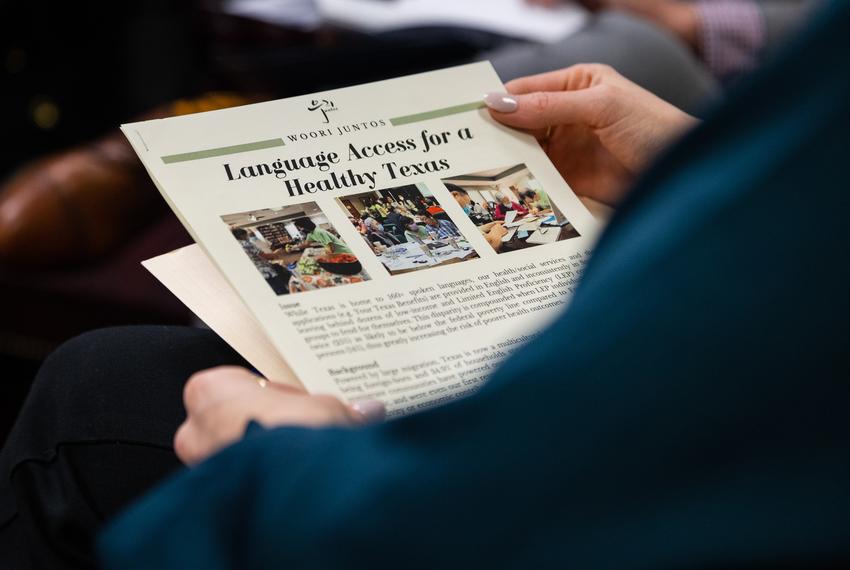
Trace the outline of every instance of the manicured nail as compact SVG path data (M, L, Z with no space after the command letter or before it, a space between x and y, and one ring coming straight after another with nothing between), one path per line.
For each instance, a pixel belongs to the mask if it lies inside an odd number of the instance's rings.
M484 100L485 104L490 108L501 113L512 113L516 111L518 107L518 102L516 98L506 93L492 92L485 95Z
M351 407L353 410L361 415L366 423L373 423L383 421L386 415L386 410L384 404L377 400L367 400L354 403Z

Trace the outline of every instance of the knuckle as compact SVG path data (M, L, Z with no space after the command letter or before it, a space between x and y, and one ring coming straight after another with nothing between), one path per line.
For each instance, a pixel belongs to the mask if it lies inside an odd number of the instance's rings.
M184 395L187 400L197 400L208 387L210 383L211 379L210 371L203 371L194 374L189 378L184 387Z
M201 373L196 373L190 377L184 385L183 394L184 405L187 409L195 407L199 399L199 392L202 379Z
M568 69L571 73L588 74L594 72L599 64L585 63L579 63L572 66Z
M234 377L240 375L251 375L248 371L243 368L232 366L222 366L197 372L190 377L185 384L183 394L185 407L190 408L195 407L202 403L210 392L213 386L218 384L222 377Z
M183 423L175 433L173 440L173 445L175 453L182 461L188 461L192 458L188 423Z
M531 95L530 100L531 107L534 111L538 113L542 113L548 110L550 103L550 98L548 93L544 92L536 92Z
M607 103L616 98L617 89L609 84L604 83L599 85L595 88L596 96L596 100L602 103Z
M597 85L594 89L594 102L600 111L608 107L619 97L619 91L615 86L604 83L600 85Z

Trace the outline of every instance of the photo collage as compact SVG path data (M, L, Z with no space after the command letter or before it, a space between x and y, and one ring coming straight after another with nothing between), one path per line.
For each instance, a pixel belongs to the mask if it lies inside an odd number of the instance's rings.
M296 205L225 215L222 219L255 267L277 296L369 281L370 277L349 245L315 201ZM353 229L391 276L478 259L479 255L464 233L457 223L425 184L413 184L337 197L335 201ZM520 164L443 179L445 188L487 243L499 254L580 236L524 164ZM465 220L460 227L469 227ZM345 230L344 235L355 235Z

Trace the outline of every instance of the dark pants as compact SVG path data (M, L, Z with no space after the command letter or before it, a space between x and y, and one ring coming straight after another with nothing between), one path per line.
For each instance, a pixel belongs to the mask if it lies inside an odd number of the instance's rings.
M91 332L66 343L44 362L0 457L0 568L88 568L94 566L93 538L105 522L159 481L182 467L172 450L172 436L186 415L182 405L182 387L190 375L199 370L225 364L242 365L247 364L213 332L200 329L165 327L128 327Z

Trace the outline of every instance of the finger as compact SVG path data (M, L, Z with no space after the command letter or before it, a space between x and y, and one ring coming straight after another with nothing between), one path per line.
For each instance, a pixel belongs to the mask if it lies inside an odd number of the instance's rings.
M354 421L361 423L368 424L382 422L386 417L386 409L383 403L377 400L368 400L353 403L349 406L349 410L353 413Z
M187 414L197 413L215 401L229 397L234 392L244 390L244 384L248 379L256 383L256 375L241 367L229 366L222 366L201 371L192 375L184 386L183 396L184 404Z
M565 89L566 81L569 68L555 71L523 77L510 81L505 84L505 89L508 93L516 95L529 93L537 91L559 91Z
M593 86L605 79L611 78L619 74L608 65L600 64L577 64L563 69L519 78L508 82L505 86L507 92L513 94L525 94L540 91L560 91L585 89Z
M270 380L265 387L274 390L290 394L297 395L308 395L308 393L305 389L301 387L295 386L278 381Z
M539 142L542 144L546 138L547 134L547 128L539 129L529 129L515 128L519 131L532 136ZM493 113L491 109L491 116Z
M546 129L553 126L571 124L594 126L596 121L594 116L600 105L600 98L595 88L578 91L560 91L554 92L542 91L515 96L516 106L514 112L502 112L492 109L490 111L492 117L501 123L511 127L529 130Z
M193 422L187 420L179 427L174 436L173 443L175 453L182 462L187 465L193 465L200 461L201 458L205 456L201 440L201 434Z
M379 412L373 407L377 404L373 402L360 402L364 407L362 411L344 403L334 396L328 395L306 396L294 412L300 419L299 424L317 427L331 425L351 426L361 424L365 422L364 414L367 412L374 415Z

